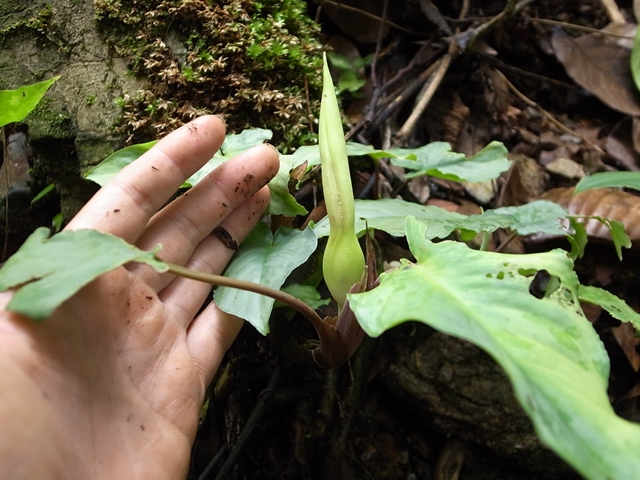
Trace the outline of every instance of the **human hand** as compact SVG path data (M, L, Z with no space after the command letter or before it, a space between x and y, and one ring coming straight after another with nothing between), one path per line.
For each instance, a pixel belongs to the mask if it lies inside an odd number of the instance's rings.
M212 303L198 314L211 289L209 285L156 272L147 266L136 265L118 268L89 284L41 324L5 310L0 310L0 422L3 426L0 445L0 478L173 479L185 477L204 394L223 357L242 325L242 320L222 312ZM270 146L258 146L223 164L191 190L162 208L181 183L211 158L224 139L224 126L216 116L201 117L172 133L101 189L69 224L66 229L90 228L117 235L145 250L161 243L160 259L210 273L221 273L234 252L211 233L220 224L239 243L257 222L268 204L269 194L265 185L278 171L278 153ZM0 295L0 308L8 303L11 293Z

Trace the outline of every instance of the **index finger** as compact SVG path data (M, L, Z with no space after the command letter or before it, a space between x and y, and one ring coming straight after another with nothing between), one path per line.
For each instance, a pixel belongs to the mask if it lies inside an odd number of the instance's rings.
M175 192L183 182L206 163L220 147L224 139L225 129L223 122L216 116L203 116L181 127L162 139L151 149L116 175L114 179L98 191L66 227L67 230L94 229L121 237L130 243L134 243L151 218Z

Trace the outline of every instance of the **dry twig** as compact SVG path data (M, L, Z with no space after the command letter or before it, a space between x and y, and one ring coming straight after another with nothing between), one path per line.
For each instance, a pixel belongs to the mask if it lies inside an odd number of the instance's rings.
M460 50L455 42L451 41L449 49L445 56L438 60L436 69L429 81L420 93L418 102L408 119L397 133L395 137L396 144L400 145L404 144L411 134L443 79L454 57L460 54Z
M583 136L578 134L563 124L537 103L527 97L514 86L500 71L496 71L497 74L502 77L511 92L521 101L531 107L536 109L539 112L549 121L562 131L571 135L581 138L589 146L599 153L604 155L605 153L601 148Z
M626 23L626 19L616 4L615 0L601 0L601 3L605 9L610 19L614 23L622 23L622 24Z

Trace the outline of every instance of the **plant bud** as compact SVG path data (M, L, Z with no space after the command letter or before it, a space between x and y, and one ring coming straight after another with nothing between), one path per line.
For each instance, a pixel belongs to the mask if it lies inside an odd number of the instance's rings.
M326 284L341 311L350 288L361 279L365 266L364 256L357 239L355 228L355 211L354 200L342 123L334 86L330 74L325 54L323 73L323 88L319 124L319 145L321 161L323 191L330 227L330 233L323 260L323 272Z

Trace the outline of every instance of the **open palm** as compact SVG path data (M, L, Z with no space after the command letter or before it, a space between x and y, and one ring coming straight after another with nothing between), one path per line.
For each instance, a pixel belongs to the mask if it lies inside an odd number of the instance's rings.
M0 456L13 459L9 472L0 470L1 478L80 478L175 479L185 476L204 393L223 356L241 326L242 321L222 312L213 303L199 311L211 288L206 284L158 273L143 265L120 268L98 278L59 308L52 317L39 324L5 311L0 318L0 387L3 393L0 416L5 432L0 438ZM259 219L270 198L264 185L278 172L278 158L274 148L259 146L222 165L194 188L163 208L174 191L212 156L224 139L224 127L217 117L202 117L168 136L104 187L69 224L67 229L91 228L117 235L145 250L163 244L159 258L204 272L221 273L233 253L212 231L220 225L235 241L241 241ZM4 294L0 299L5 306L11 294Z

